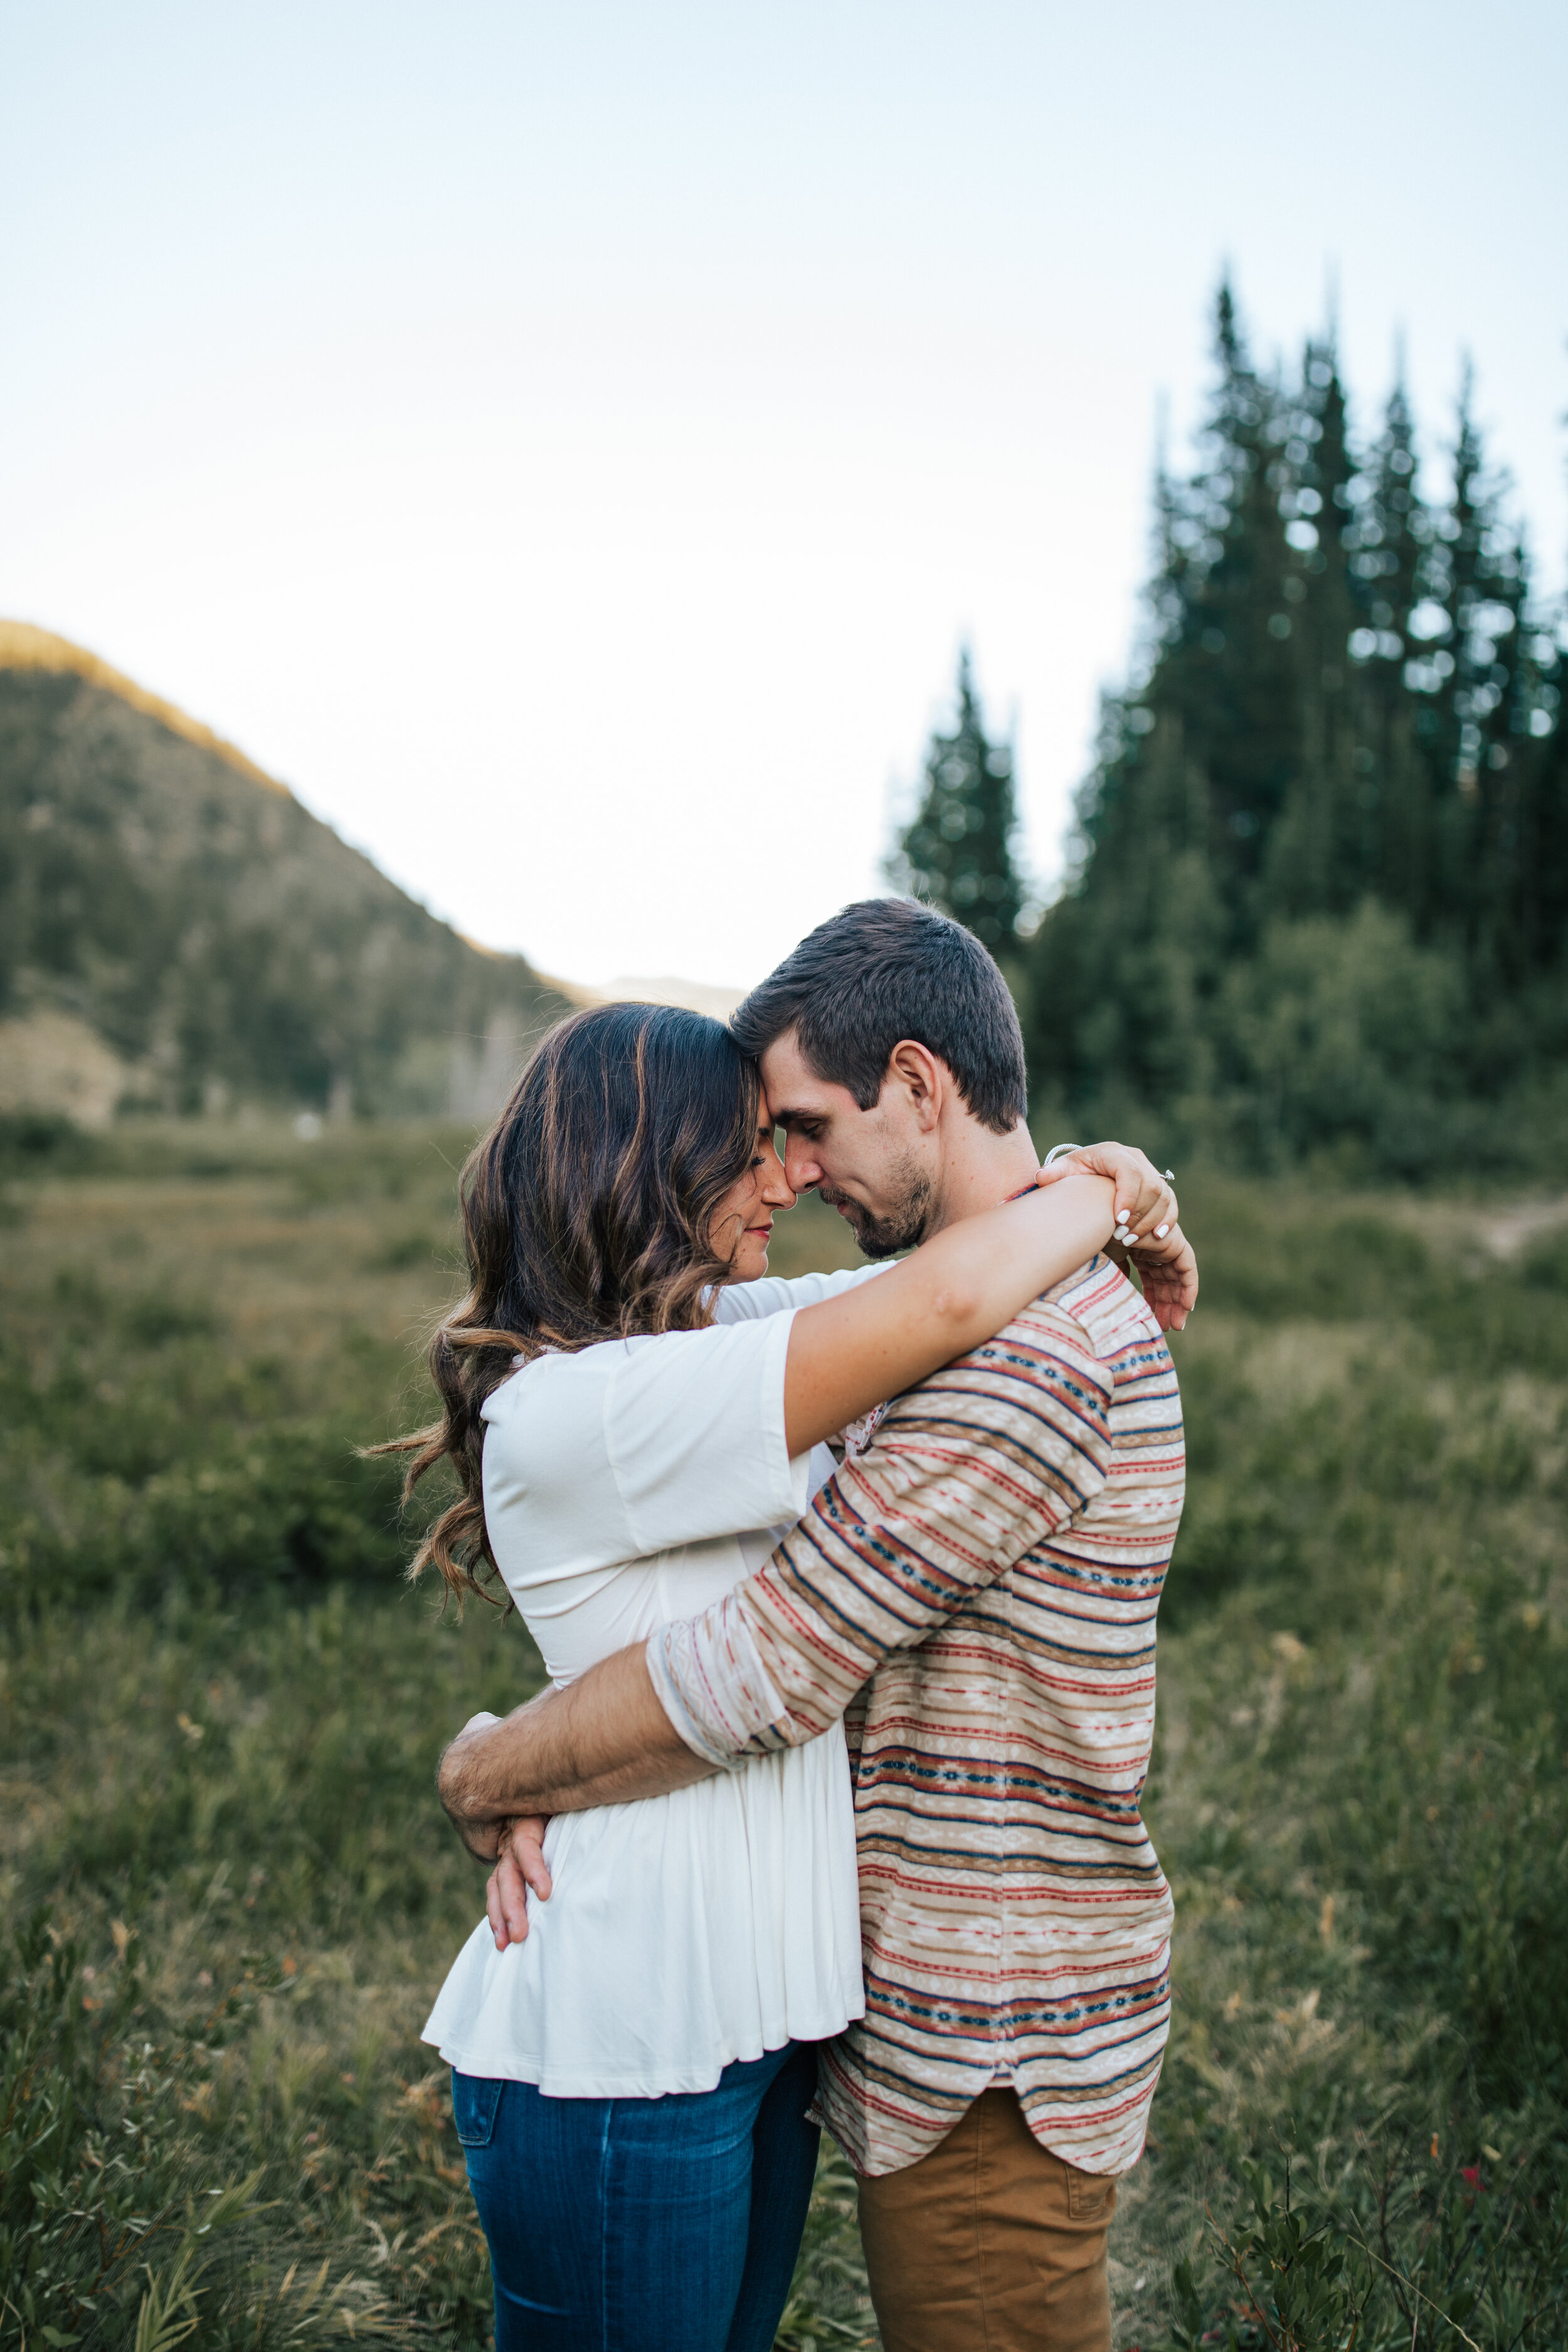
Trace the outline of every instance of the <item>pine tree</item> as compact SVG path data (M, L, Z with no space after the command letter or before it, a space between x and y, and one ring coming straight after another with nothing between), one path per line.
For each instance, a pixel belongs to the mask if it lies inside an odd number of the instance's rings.
M1331 338L1308 342L1299 385L1264 379L1250 363L1228 286L1215 308L1216 390L1190 478L1156 475L1155 547L1143 648L1126 689L1105 697L1097 759L1078 803L1078 842L1067 889L1039 924L1030 950L1025 1025L1035 1081L1076 1117L1165 1116L1171 1149L1182 1133L1265 1159L1340 1137L1359 1140L1376 1164L1414 1171L1492 1129L1462 1098L1486 1099L1568 1055L1568 736L1558 720L1563 662L1555 637L1531 606L1527 555L1482 448L1468 387L1461 404L1452 502L1439 510L1422 502L1410 404L1397 382L1372 449L1357 452Z
M1500 485L1491 478L1473 411L1473 371L1467 363L1458 403L1453 496L1442 539L1447 553L1444 592L1457 661L1446 699L1447 724L1445 750L1452 759L1453 780L1466 796L1481 799L1490 754L1506 735L1510 718L1510 641L1515 639L1522 591L1515 552L1500 526Z
M1284 472L1279 446L1289 431L1278 390L1259 378L1248 360L1228 281L1222 284L1216 305L1215 352L1219 378L1189 512L1206 534L1194 545L1180 641L1170 649L1159 686L1183 716L1185 748L1202 765L1210 783L1212 856L1242 935L1251 925L1246 883L1258 871L1265 837L1284 802L1299 761L1297 667L1289 644L1295 624L1284 586L1294 567L1279 504Z
M1417 485L1418 466L1413 422L1400 369L1384 412L1384 427L1366 476L1366 494L1358 509L1352 566L1362 590L1362 617L1379 642L1363 646L1361 657L1384 666L1373 674L1391 682L1396 677L1409 644L1411 614L1424 595L1426 533Z
M988 738L974 688L968 648L959 657L956 722L952 733L934 732L926 756L923 795L911 823L901 834L885 871L895 886L924 899L968 927L997 956L1013 953L1024 897L1013 851L1017 828L1011 746Z
M1541 625L1531 630L1530 701L1526 720L1531 756L1521 764L1518 813L1518 864L1521 879L1518 908L1518 936L1523 969L1555 1000L1555 1034L1562 1048L1568 1048L1567 992L1563 987L1563 965L1568 954L1568 728L1561 720L1561 690L1568 667L1554 635Z
M1515 968L1517 942L1509 936L1518 900L1518 790L1520 760L1529 761L1529 687L1521 653L1529 590L1528 565L1518 535L1506 528L1502 513L1503 483L1489 466L1473 411L1473 373L1467 362L1458 400L1451 502L1434 521L1428 579L1449 659L1430 699L1422 731L1431 764L1441 920L1478 961L1477 976L1487 985L1496 964Z
M1405 908L1418 936L1426 936L1433 919L1432 796L1429 766L1417 747L1417 695L1438 690L1452 668L1452 656L1432 638L1447 634L1441 609L1426 594L1431 523L1420 499L1414 423L1404 384L1402 358L1369 468L1370 496L1362 503L1351 531L1356 549L1350 561L1363 586L1365 610L1349 642L1352 657L1363 666L1363 742L1356 756L1379 797L1381 856L1372 885L1387 902Z
M1292 561L1282 580L1285 608L1292 620L1300 732L1289 799L1269 839L1266 868L1265 908L1300 913L1353 906L1369 885L1377 855L1378 797L1359 757L1357 703L1346 650L1365 600L1346 543L1358 470L1350 448L1345 398L1331 339L1306 345L1299 394L1281 413L1286 436L1278 504Z

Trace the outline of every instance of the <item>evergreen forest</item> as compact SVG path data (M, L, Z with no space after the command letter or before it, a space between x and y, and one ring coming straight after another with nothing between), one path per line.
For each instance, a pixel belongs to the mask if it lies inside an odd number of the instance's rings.
M1307 1160L1350 1176L1377 1171L1420 1179L1458 1166L1546 1169L1568 1141L1568 735L1560 724L1561 618L1532 593L1529 547L1478 425L1469 370L1462 376L1443 488L1427 489L1410 401L1398 382L1373 430L1357 431L1332 339L1310 340L1290 380L1258 367L1227 284L1215 303L1214 389L1190 473L1159 469L1144 637L1128 685L1104 697L1096 760L1080 793L1067 886L1027 939L1018 933L1011 753L987 737L965 656L953 730L932 740L921 803L888 866L890 878L967 921L1007 963L1020 998L1040 1115L1157 1137L1163 1148L1264 1169Z

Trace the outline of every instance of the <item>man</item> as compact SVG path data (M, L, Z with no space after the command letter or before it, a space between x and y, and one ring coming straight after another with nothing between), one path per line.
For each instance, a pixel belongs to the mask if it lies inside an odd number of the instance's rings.
M708 1612L451 1748L442 1764L442 1799L476 1852L492 1852L508 1816L644 1796L819 1733L843 1712L853 1758L868 2013L821 2054L819 2111L855 2163L872 2295L888 2352L1048 2346L1056 2352L1110 2352L1105 2237L1120 2177L1140 2154L1168 2024L1171 1898L1138 1812L1153 1727L1153 1619L1180 1514L1184 1455L1174 1371L1150 1301L1178 1328L1196 1293L1190 1252L1173 1232L1147 1255L1144 1300L1102 1255L1026 1309L998 1338L889 1404L868 1451L850 1458L763 1570ZM813 933L738 1011L734 1033L760 1060L768 1104L786 1135L787 1181L841 1209L868 1253L884 1255L1002 1202L1035 1180L1021 1038L1002 975L972 934L911 901L854 905ZM513 1911L522 1893L510 1851L491 1901Z

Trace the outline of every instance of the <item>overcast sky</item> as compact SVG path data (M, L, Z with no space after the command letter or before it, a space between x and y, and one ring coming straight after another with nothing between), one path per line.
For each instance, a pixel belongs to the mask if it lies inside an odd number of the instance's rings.
M1476 352L1479 413L1515 476L1546 582L1563 577L1568 12L1560 3L1120 5L1089 10L1047 0L557 1L253 0L0 2L0 610L71 636L227 734L441 914L570 978L663 973L746 983L842 900L876 887L892 789L911 780L967 635L991 716L1016 728L1030 864L1048 883L1102 684L1123 668L1137 615L1157 403L1168 394L1177 454L1204 394L1211 294L1227 257L1260 354L1295 352L1337 280L1342 353L1363 425L1386 394L1396 330L1434 465L1448 431L1461 347Z

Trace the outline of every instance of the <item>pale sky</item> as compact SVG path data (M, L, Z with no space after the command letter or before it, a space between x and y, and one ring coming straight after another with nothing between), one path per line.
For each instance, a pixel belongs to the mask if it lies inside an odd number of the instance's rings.
M425 901L479 939L586 982L631 971L746 984L838 903L875 887L893 786L910 783L967 635L992 719L1016 727L1031 866L1048 883L1103 684L1125 668L1147 551L1149 471L1162 394L1179 457L1207 379L1208 308L1227 257L1260 356L1296 352L1337 280L1342 354L1363 424L1385 397L1396 331L1435 465L1467 344L1493 451L1512 467L1545 583L1563 579L1568 13L1558 1L1128 5L1088 10L1047 0L795 0L787 9L694 0L274 1L0 4L0 613L59 630L228 735Z

